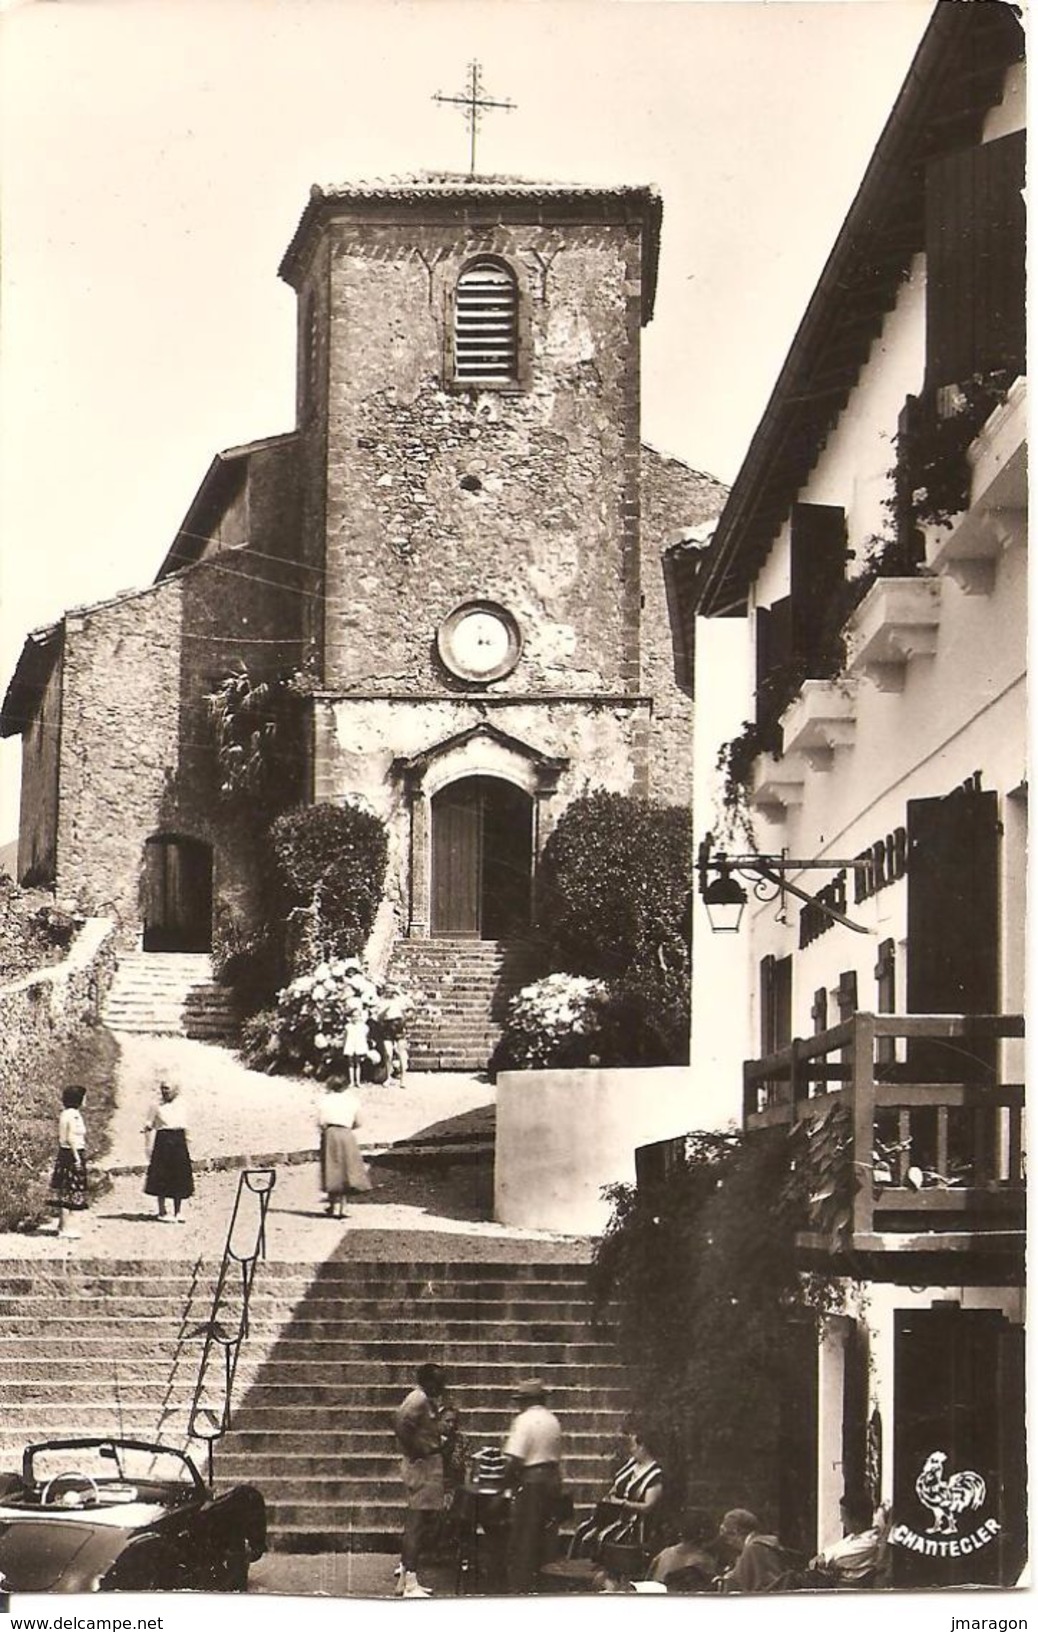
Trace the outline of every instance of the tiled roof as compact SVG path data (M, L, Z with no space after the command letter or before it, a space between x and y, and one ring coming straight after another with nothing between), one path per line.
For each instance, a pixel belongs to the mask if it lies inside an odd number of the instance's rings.
M313 185L306 206L279 267L279 276L294 285L304 248L316 224L339 206L449 204L465 204L474 210L497 204L521 203L546 206L552 212L568 204L580 208L597 203L619 206L626 218L641 218L645 235L642 321L651 319L657 277L662 200L654 185L600 184L536 180L504 176L467 176L458 174L427 172L413 175Z

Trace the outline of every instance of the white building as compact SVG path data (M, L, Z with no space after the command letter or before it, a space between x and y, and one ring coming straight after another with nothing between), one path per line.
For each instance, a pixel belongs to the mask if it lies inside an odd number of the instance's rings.
M847 1218L837 1218L839 1196L820 1199L800 1238L804 1264L846 1276L846 1314L829 1319L811 1391L817 1428L801 1524L823 1544L839 1534L838 1498L845 1483L892 1504L896 1581L908 1585L1014 1581L1024 1558L1022 1043L1025 884L1026 426L1023 187L1025 102L1022 31L1010 6L939 4L797 333L724 512L701 583L702 631L698 646L697 749L701 830L714 829L710 859L752 851L822 865L778 872L814 902L766 886L767 902L737 873L749 896L739 935L717 939L697 905L692 1060L717 1119L741 1115L751 1136L845 1107ZM711 655L722 650L743 676L725 691L734 776L706 791L723 733L708 734L717 701ZM947 1477L968 1470L985 1480L984 1501L948 1520ZM924 1506L916 1483L933 1452L948 1459L929 1472L937 1507ZM740 1108L737 1062L746 1061Z

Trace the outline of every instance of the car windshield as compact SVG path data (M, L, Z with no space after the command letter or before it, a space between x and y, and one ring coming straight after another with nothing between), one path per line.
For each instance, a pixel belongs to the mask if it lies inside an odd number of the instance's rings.
M80 1475L99 1484L117 1481L131 1484L178 1483L190 1486L193 1482L190 1465L179 1451L150 1446L143 1449L111 1440L75 1446L35 1448L32 1456L31 1473L34 1482L39 1486L62 1476Z

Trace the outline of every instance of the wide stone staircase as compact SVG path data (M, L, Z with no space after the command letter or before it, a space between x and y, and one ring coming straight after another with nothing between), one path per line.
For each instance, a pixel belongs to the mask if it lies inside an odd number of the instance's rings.
M566 1486L580 1509L589 1508L603 1487L616 1447L626 1401L623 1370L606 1335L592 1329L583 1264L565 1263L451 1261L406 1264L333 1260L319 1267L269 1266L259 1306L262 1321L279 1305L285 1319L278 1338L235 1408L233 1429L217 1450L217 1473L221 1484L252 1481L267 1494L272 1548L297 1552L390 1550L398 1546L405 1510L392 1425L394 1409L414 1382L417 1366L430 1359L445 1365L469 1450L500 1443L512 1415L515 1383L532 1374L543 1377L564 1430Z
M232 1432L215 1447L217 1484L255 1483L267 1497L271 1547L286 1552L377 1551L397 1548L404 1511L391 1418L421 1362L434 1359L446 1366L469 1449L500 1441L513 1412L512 1390L523 1376L543 1376L563 1426L566 1487L580 1511L587 1511L607 1479L626 1403L623 1373L606 1334L592 1329L583 1263L530 1261L531 1243L512 1243L508 1260L466 1259L470 1237L450 1260L409 1263L334 1258L322 1264L261 1263L235 1388ZM93 1263L6 1265L0 1281L0 1467L11 1466L30 1439L118 1433L185 1447L188 1415L217 1268L213 1263Z
M119 1262L107 1261L30 1262L0 1264L0 1453L7 1468L29 1439L115 1434L186 1446L189 1410L201 1353L201 1339L191 1334L208 1319L218 1265L175 1261Z
M204 953L131 952L120 955L112 984L107 996L103 1016L106 1026L117 1031L184 1036L207 1041L228 1041L236 1037L237 1025L229 990L213 982L211 957Z
M420 997L409 1027L410 1064L417 1070L479 1070L485 1067L501 1035L510 1000L520 988L535 978L539 967L536 950L529 942L462 939L399 940L391 957L387 976Z

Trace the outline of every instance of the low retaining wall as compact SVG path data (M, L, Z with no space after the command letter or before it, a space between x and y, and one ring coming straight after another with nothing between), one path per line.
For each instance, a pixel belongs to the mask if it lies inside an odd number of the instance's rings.
M117 952L115 923L107 919L88 919L63 962L28 974L0 988L0 1090L11 1087L18 1081L32 1076L53 1044L71 1038L85 1024L96 1020L114 973Z
M611 1211L601 1195L603 1185L635 1181L635 1148L686 1133L690 1124L691 1074L688 1066L605 1070L590 1069L501 1073L497 1085L494 1207L496 1220L504 1224L576 1234L601 1234Z

